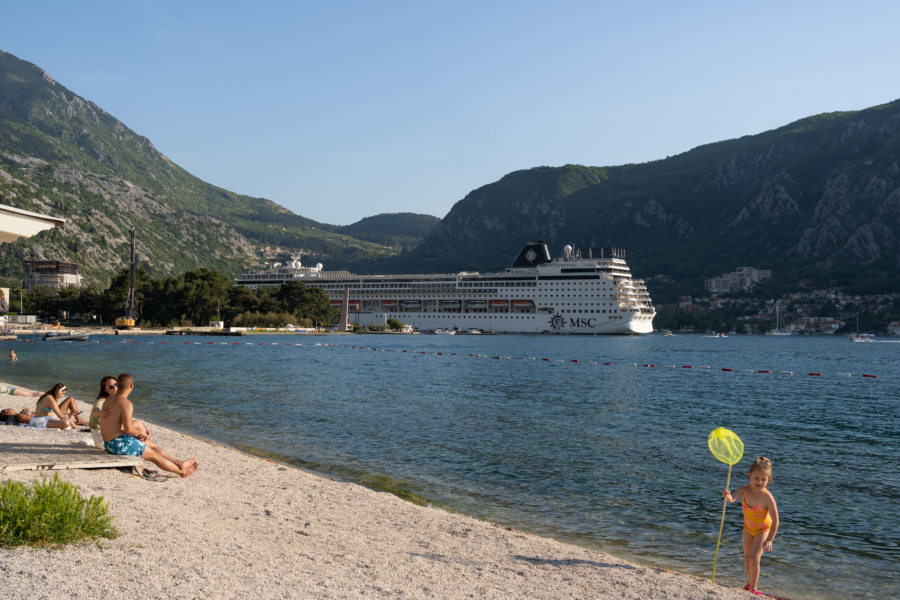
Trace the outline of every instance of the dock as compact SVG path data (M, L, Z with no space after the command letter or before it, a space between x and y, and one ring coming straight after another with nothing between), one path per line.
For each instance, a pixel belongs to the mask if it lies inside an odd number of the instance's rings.
M31 470L35 471L77 469L116 468L126 467L139 472L143 462L140 457L113 455L95 447L90 434L78 431L45 430L7 425L0 425L0 472Z
M175 330L167 330L164 335L181 335L204 336L244 336L246 332L240 331L210 330L189 331Z

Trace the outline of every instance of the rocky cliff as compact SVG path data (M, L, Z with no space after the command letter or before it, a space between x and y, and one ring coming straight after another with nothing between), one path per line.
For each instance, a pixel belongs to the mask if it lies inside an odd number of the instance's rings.
M80 263L87 282L103 286L128 260L128 229L134 227L138 233L137 253L139 262L153 275L172 274L207 266L232 276L260 258L262 250L303 251L338 262L372 256L386 256L397 251L335 232L337 227L316 223L267 200L242 196L203 182L170 161L147 140L98 107L53 80L46 72L9 54L0 52L0 203L67 219L64 227L0 247L0 279L13 286L21 279L23 258L68 260Z

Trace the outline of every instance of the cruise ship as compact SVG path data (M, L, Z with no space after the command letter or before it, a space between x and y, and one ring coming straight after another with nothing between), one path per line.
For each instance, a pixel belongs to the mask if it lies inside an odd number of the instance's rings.
M632 334L651 333L655 311L643 280L633 278L625 260L625 251L618 248L576 248L566 244L561 257L551 258L546 241L532 241L525 244L512 266L499 273L460 272L452 274L357 275L344 271L324 271L322 264L305 268L296 256L288 264L242 275L235 282L253 289L296 281L324 290L334 307L343 308L349 322L365 326L385 323L387 319L396 319L421 331L471 331L514 333Z

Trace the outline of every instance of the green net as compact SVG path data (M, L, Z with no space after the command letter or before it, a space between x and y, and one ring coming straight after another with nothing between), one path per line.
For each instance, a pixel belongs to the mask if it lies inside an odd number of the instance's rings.
M740 461L742 457L744 448L741 440L734 432L722 427L713 430L708 437L708 442L709 448L714 457L720 461L730 465L734 465Z

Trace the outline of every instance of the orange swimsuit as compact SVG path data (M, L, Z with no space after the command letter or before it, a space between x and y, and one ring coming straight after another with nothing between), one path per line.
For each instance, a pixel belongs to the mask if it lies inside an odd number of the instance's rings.
M763 505L763 496L756 507L752 507L748 506L745 499L747 495L746 492L742 497L742 508L744 519L743 529L748 532L751 536L755 536L760 533L768 531L771 527L772 519L767 509Z

